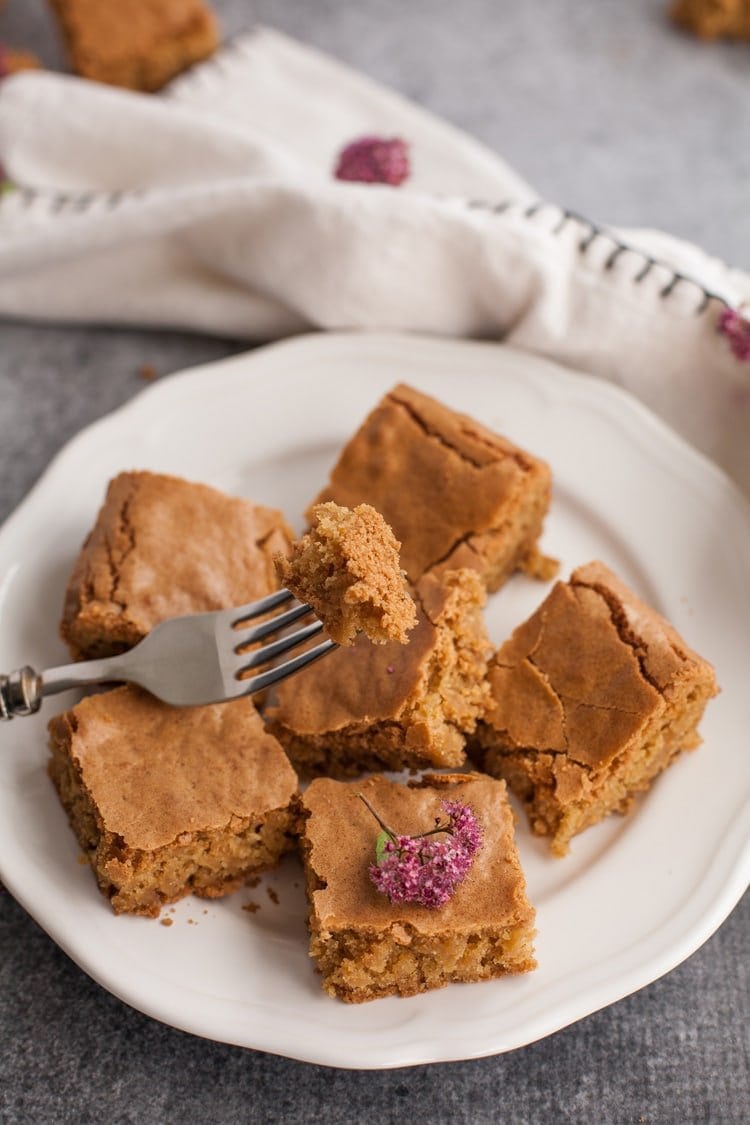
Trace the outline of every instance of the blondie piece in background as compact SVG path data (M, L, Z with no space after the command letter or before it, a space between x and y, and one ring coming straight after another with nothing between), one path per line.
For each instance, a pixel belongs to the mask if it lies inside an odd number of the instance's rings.
M479 981L533 969L534 911L528 900L514 840L514 817L508 803L504 783L478 775L443 775L426 776L421 782L404 786L377 776L354 784L325 779L314 780L301 797L304 818L301 842L309 902L310 952L323 978L324 991L347 1002L360 1002L390 995L408 996L455 982ZM446 819L444 800L468 806L479 825L482 840L466 875L447 902L435 908L410 901L394 903L374 885L368 869L375 861L375 847L379 826L359 795L364 795L383 820L400 835L420 835Z
M395 642L375 646L361 633L352 647L337 650L280 685L276 704L266 713L272 728L297 768L305 776L325 774L339 778L372 769L401 769L409 767L454 767L463 763L466 737L489 704L489 689L484 677L491 648L481 612L486 593L478 576L471 569L446 574L442 580L428 574L413 590L419 617L406 645Z
M390 641L406 643L409 631L416 625L416 608L407 588L399 559L400 545L380 514L368 505L362 504L351 510L329 502L312 509L313 525L309 533L294 543L290 557L281 556L275 560L280 582L292 591L299 600L310 604L331 638L339 644L350 645L358 632L364 632L371 642L381 644Z
M472 419L407 386L399 385L382 399L345 446L317 503L330 500L349 508L365 501L379 511L401 543L401 563L410 581L417 582L424 573L441 573L466 566L477 570L489 591L495 591L518 568L544 578L551 577L556 566L539 554L537 544L550 500L551 477L548 465Z
M485 772L504 778L525 805L534 833L549 837L552 852L563 855L572 837L613 811L626 812L636 793L642 790L683 751L699 745L698 725L707 703L717 690L713 668L693 651L661 616L641 601L603 563L593 562L575 570L568 583L558 582L536 612L514 632L493 658L488 676L494 705L472 740L471 755Z
M258 599L278 588L273 560L275 555L289 551L293 536L280 511L229 496L213 488L166 475L142 471L121 473L110 482L103 506L80 553L67 586L61 632L74 657L99 657L114 654L133 646L157 624L169 617L233 607Z
M670 15L674 22L701 38L709 40L719 38L750 39L750 0L675 0L670 9Z
M298 788L296 776L277 741L267 733L253 703L246 699L210 706L175 709L132 687L124 687L89 697L50 722L50 773L76 836L93 869L99 886L115 912L157 916L162 906L191 893L212 899L239 888L248 876L274 865L293 845L291 804Z
M38 57L31 52L10 47L0 41L0 79L27 70L35 70L40 69L41 63Z
M73 70L82 77L109 84L147 92L158 90L178 74L214 52L218 44L217 22L212 10L203 0L50 0L51 9L58 19Z

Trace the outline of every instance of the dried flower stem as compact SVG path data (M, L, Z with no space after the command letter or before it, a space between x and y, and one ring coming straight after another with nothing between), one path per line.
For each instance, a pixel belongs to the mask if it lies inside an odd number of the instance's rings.
M361 792L358 795L380 826L383 831L395 842L397 841L397 833L386 824L382 818L369 801ZM453 836L453 829L449 821L442 825L437 818L435 827L425 832L416 834L410 837L410 839L422 839L438 833L446 833Z
M384 821L366 797L361 792L358 795L382 829L394 842L397 840L397 835Z

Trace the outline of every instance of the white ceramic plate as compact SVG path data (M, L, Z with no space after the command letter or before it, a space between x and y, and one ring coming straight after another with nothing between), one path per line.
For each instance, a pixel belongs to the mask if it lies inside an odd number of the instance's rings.
M0 877L29 912L82 968L111 992L151 1016L198 1035L322 1064L375 1069L483 1056L526 1045L640 988L677 965L710 936L745 890L750 862L747 654L750 631L750 509L730 482L630 397L610 386L500 346L391 336L327 335L302 338L162 380L69 443L0 533L0 668L61 663L67 656L56 637L64 584L76 552L97 511L108 479L119 470L142 466L186 476L282 508L297 525L343 443L387 388L403 379L485 422L550 461L556 489L542 545L562 562L562 573L599 556L674 623L690 644L715 664L723 692L710 705L702 727L706 744L671 767L628 818L613 817L575 840L569 857L555 860L519 819L519 847L538 921L538 971L516 979L454 986L423 996L348 1006L324 996L308 956L301 871L293 857L259 886L213 904L189 898L167 913L173 924L113 915L85 866L45 771L45 720L74 697L46 701L42 714L0 728ZM491 600L487 622L498 643L540 601L548 588L518 575Z

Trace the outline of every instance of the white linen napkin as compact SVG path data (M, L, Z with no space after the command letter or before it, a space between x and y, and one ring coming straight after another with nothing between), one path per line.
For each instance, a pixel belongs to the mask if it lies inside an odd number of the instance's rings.
M632 391L750 490L750 366L736 358L718 327L721 312L750 300L750 276L710 258L699 249L654 231L618 232L598 228L539 198L502 160L462 133L318 52L266 28L237 40L154 98L51 73L24 73L0 83L0 159L17 189L0 196L0 314L15 317L188 328L260 341L310 329L396 330L496 339L612 380ZM332 176L337 153L346 143L366 134L402 137L410 146L412 174L403 186L343 183Z

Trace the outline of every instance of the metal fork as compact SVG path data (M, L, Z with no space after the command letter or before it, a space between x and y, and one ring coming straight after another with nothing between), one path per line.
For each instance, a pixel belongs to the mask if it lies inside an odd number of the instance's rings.
M233 609L175 617L158 624L138 645L120 655L61 666L38 673L28 665L0 678L0 720L34 713L40 708L43 697L74 688L93 684L127 682L139 685L168 704L183 706L222 702L257 693L290 676L337 647L330 639L285 661L247 678L243 676L304 643L322 631L324 625L317 619L250 652L242 650L283 630L313 611L303 602L252 627L241 627L292 600L294 595L285 588L257 601Z

